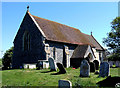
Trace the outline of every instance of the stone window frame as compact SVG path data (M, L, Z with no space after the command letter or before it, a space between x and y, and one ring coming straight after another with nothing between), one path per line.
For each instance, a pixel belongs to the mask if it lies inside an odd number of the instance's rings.
M45 51L50 51L49 44L45 44Z
M45 44L45 49L46 55L46 59L47 61L50 55L50 49L49 44Z
M64 44L65 54L68 50L69 53L69 47L65 45Z
M23 51L29 51L30 49L30 40L31 42L30 37L30 33L27 31L25 31L23 35ZM27 42L28 42L26 47L25 49L26 42L25 41L25 37L27 37Z

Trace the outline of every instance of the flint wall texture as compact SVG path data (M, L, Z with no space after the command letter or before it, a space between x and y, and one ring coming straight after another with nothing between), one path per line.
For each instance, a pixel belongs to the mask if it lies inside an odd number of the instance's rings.
M35 24L32 20L28 14L26 14L20 27L14 41L14 49L13 53L12 64L13 68L18 68L24 64L22 63L37 63L37 62L40 58L41 60L46 58L46 55L44 50L43 37L39 30L38 29ZM26 51L24 51L23 46L23 40L24 32L27 31L29 33L30 37L30 50Z
M60 63L63 64L63 54L65 53L63 51L64 50L64 46L67 46L68 47L68 51L69 51L69 59L70 59L73 53L75 48L76 48L77 45L70 45L70 44L65 44L65 43L58 43L58 42L46 41L46 44L49 44L49 48L50 48L50 54L49 57L53 57L54 58L53 56L53 48L57 49L55 51L56 51L56 57L55 60L57 63ZM69 61L70 61L70 60Z

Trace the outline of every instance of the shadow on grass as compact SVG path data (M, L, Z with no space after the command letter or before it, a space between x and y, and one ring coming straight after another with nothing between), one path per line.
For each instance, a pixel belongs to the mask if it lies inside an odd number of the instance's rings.
M50 75L56 75L67 74L65 73L57 72L58 73L53 73Z
M120 77L117 76L115 77L108 76L107 78L103 80L98 82L99 83L95 83L100 87L115 87L117 83L120 83Z
M44 71L40 73L44 73L55 72L53 71L49 70L51 71Z

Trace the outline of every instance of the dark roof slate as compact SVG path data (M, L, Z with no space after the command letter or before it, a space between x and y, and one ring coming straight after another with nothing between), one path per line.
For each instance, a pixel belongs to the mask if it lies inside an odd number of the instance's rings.
M104 50L102 46L97 42L95 38L91 35L84 34L85 37L89 42L91 44L98 50Z

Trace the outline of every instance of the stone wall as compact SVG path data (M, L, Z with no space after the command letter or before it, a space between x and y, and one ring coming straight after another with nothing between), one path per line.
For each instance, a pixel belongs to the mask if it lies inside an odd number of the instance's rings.
M55 53L56 51L55 55L56 53L55 57L56 55L55 60L55 62L58 63L62 63L63 65L63 59L64 49L66 45L68 48L68 54L69 52L68 57L69 61L68 59L69 62L67 63L70 63L70 59L73 53L75 48L76 48L77 45L73 45L69 44L61 43L49 41L45 41L47 42L45 43L49 45L49 49L50 53L48 57L50 57L54 58L53 51L54 53L53 49L55 48ZM66 59L67 59L67 58L66 57ZM70 66L70 65L69 64L69 66Z
M93 51L96 58L94 59L99 61L99 63L102 61L104 61L104 59L106 59L105 55L105 51L101 51L97 50L94 48L92 48ZM100 64L99 64L99 65L100 65Z
M20 26L20 27L14 41L14 49L13 53L12 64L13 68L20 68L18 67L23 66L23 63L38 63L36 62L40 59L46 59L46 55L44 49L44 42L43 44L44 39L42 35L31 18L27 12L26 14L21 25ZM24 37L23 39L24 33L27 31L29 33L30 37L30 49L26 51L22 48L24 48L23 41Z

